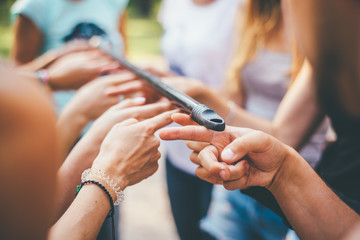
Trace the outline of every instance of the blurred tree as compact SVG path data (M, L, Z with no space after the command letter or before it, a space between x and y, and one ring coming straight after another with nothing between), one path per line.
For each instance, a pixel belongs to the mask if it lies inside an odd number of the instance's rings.
M0 24L3 25L8 25L9 23L9 10L11 6L15 1L16 0L0 0Z
M152 17L153 12L154 14L154 9L158 6L161 1L162 0L130 0L129 2L129 6L131 13L140 17Z

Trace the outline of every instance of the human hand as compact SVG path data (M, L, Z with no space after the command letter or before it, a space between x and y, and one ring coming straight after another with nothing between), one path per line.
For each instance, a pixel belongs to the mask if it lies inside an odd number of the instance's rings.
M204 84L197 80L183 77L179 76L174 76L166 75L168 77L163 77L165 75L161 75L164 82L170 86L184 93L193 98L198 99L202 97L208 97L203 95L207 94L206 93ZM145 81L136 79L127 83L117 87L117 89L114 89L117 94L123 94L128 92L141 91L142 95L147 98L149 102L153 102L158 100L160 96L158 92L157 92ZM150 72L155 75L161 74L159 73L154 73L152 69Z
M104 55L102 52L96 49L88 49L90 50L71 52L63 55L45 69L48 71L49 83L50 87L54 90L76 89L80 87L84 84L100 76L100 75L120 68L119 64L109 57Z
M135 75L128 73L120 73L118 74L101 77L93 81L86 84L79 89L73 98L63 111L63 115L64 114L71 112L73 115L81 117L86 123L97 118L103 113L110 107L118 103L119 99L118 95L114 94L111 89L121 84L129 79L133 79Z
M157 161L161 155L157 148L160 146L160 141L154 134L157 130L171 123L171 115L175 111L169 111L148 119L141 122L135 119L129 119L121 123L115 125L111 130L102 143L100 151L91 168L104 171L107 175L111 176L123 191L128 186L135 184L153 174L158 169L158 163Z
M95 141L98 145L102 142L106 135L114 125L127 119L132 118L136 119L140 121L150 118L162 113L171 109L172 107L171 103L167 100L163 99L155 103L143 105L146 99L139 97L141 98L126 99L110 108L94 122L92 126L83 138L90 138L92 143Z
M231 127L227 126L224 132L215 132L199 126L187 126L182 127L162 129L159 133L160 138L164 140L187 140L205 142L210 145L188 144L195 152L191 156L191 160L200 166L196 171L197 176L206 181L217 184L223 184L225 188L230 190L247 188L251 186L257 186L270 187L283 162L288 156L291 149L287 146L274 138L262 132L244 128ZM174 114L172 118L176 122L182 125L192 125L193 121L187 115L181 114Z

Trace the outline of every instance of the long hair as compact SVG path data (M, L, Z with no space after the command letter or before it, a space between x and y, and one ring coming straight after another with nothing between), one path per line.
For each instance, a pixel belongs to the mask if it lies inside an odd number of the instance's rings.
M256 53L257 49L265 45L268 40L282 28L282 23L281 0L248 0L246 9L245 18L242 24L242 19L241 17L242 11L238 10L237 29L242 25L242 30L238 35L241 40L236 50L236 52L231 62L227 73L225 91L229 96L233 96L238 93L242 92L241 83L241 72L246 63L252 61Z

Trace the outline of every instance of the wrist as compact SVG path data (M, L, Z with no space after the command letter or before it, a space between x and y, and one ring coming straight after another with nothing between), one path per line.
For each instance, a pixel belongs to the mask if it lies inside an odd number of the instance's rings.
M269 186L267 188L274 194L272 195L276 195L279 193L287 187L289 187L292 183L292 181L297 174L297 172L299 169L301 157L298 154L293 148L286 146L286 154L284 159L280 165L280 166L275 174L273 179Z
M124 197L123 191L125 186L117 179L113 178L113 176L100 169L91 168L86 170L82 173L81 179L83 183L89 181L96 181L100 183L106 188L113 200L114 205L118 205L123 201Z
M63 118L68 120L73 126L77 128L81 128L81 129L87 125L90 121L90 120L86 115L83 108L78 104L75 102L72 101L76 99L73 99L64 109L61 114L60 117L64 117Z

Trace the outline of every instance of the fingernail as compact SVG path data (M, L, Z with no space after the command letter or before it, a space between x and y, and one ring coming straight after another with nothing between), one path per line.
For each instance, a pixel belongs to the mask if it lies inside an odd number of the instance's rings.
M224 150L221 155L222 157L222 158L226 159L230 159L229 160L233 158L235 154L234 153L230 148L228 148Z
M136 103L142 103L146 102L146 98L144 97L135 97L137 98L133 98L133 101Z
M219 176L224 180L226 180L226 171L225 170L221 170L219 173Z

